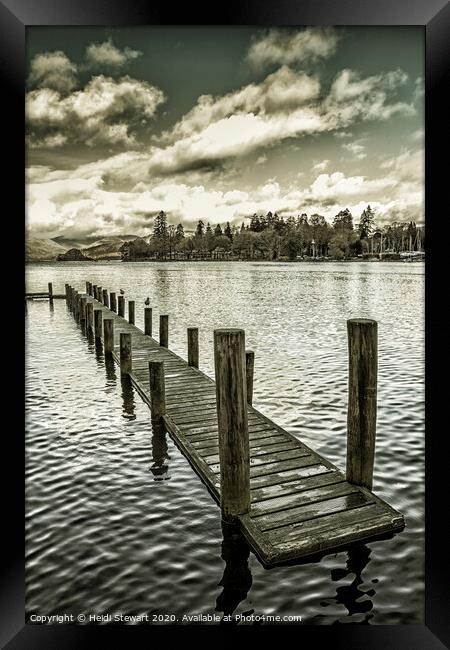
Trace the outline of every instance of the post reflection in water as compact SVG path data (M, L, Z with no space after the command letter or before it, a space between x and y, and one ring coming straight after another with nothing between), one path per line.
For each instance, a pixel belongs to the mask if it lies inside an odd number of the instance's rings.
M362 573L364 569L370 561L371 549L365 545L361 544L350 548L347 553L346 569L341 569L337 568L331 570L331 578L334 583L345 578L351 574L354 574L354 578L349 585L336 587L336 596L320 603L324 608L333 602L344 605L348 612L348 616L361 614L365 614L364 619L358 622L352 620L352 623L363 624L368 624L373 615L369 613L373 608L373 603L371 599L376 593L373 588L364 591L358 587L364 582L362 577ZM337 620L333 623L338 624L342 622Z
M116 365L114 360L112 356L110 355L106 355L104 359L104 363L106 374L107 380L110 382L116 382L117 377L116 370Z
M122 413L124 418L131 421L136 419L135 408L135 401L134 390L130 379L127 375L121 378L122 399L123 403Z
M152 422L152 437L151 441L152 445L152 465L150 466L150 470L154 477L154 481L159 481L169 479L170 477L168 473L169 466L166 461L170 460L166 435L166 430L163 422L160 423Z
M222 578L218 585L224 587L216 602L216 606L215 611L223 612L224 616L231 616L241 602L245 600L252 584L252 575L248 564L248 560L250 551L248 544L237 526L222 522L222 528L223 536L221 557L225 562L225 566ZM230 620L230 624L237 624L236 620ZM229 622L222 619L221 624L226 624Z

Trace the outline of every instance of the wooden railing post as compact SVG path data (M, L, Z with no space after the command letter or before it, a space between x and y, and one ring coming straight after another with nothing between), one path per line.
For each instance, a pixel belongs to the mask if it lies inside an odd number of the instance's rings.
M129 374L132 370L132 362L131 339L131 333L120 332L120 371L122 376Z
M107 289L103 289L103 303L108 309L109 307L109 296L108 291Z
M103 320L104 334L104 350L105 354L111 354L114 350L114 318L106 318Z
M160 346L163 347L168 348L169 340L169 315L160 315L160 325L159 330Z
M145 308L144 309L144 331L145 335L152 336L152 308L148 307L147 307Z
M102 310L100 309L94 309L94 331L95 337L97 340L101 339L102 331Z
M135 323L135 301L128 301L128 319L130 324L134 325Z
M254 365L255 353L252 351L246 351L246 375L247 397L247 403L252 406L253 396L254 371Z
M124 317L125 313L125 301L124 296L120 295L118 297L118 315L122 317Z
M198 328L189 327L187 330L188 361L188 365L199 369L199 339L198 335L199 333Z
M110 292L110 307L111 311L117 312L117 306L116 293L114 292Z
M376 434L377 398L377 322L369 319L352 319L347 321L349 364L347 436L347 463L346 478L351 483L372 489Z
M214 353L220 465L220 491L222 518L226 521L232 522L240 515L248 512L250 508L250 468L247 411L245 343L245 331L238 329L220 329L214 331Z
M164 364L163 361L149 361L149 379L150 387L151 409L151 414L152 422L160 425L162 417L166 414L165 393Z

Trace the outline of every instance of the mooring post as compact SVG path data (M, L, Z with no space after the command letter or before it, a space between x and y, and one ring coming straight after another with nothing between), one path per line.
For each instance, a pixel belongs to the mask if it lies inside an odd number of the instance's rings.
M129 318L128 319L130 324L134 325L135 323L135 301L128 301L128 314Z
M254 351L246 351L246 376L247 398L247 403L252 406L253 394L254 370L254 363L255 355Z
M86 327L87 331L91 330L92 332L94 323L93 308L93 302L87 302L86 305Z
M92 285L92 294L95 300L97 300L97 285Z
M102 288L103 287L99 286L97 288L97 295L98 293L97 299L101 304L102 302Z
M118 297L118 315L122 317L124 317L125 313L125 301L124 296L120 295Z
M80 314L79 319L80 323L86 323L86 306L87 300L86 296L82 296L80 300Z
M90 282L88 282L88 291L89 295L93 296L92 295L92 283Z
M147 307L145 308L144 309L144 331L145 335L152 336L152 308L148 307Z
M188 361L188 365L199 369L199 333L198 328L190 327L187 330Z
M214 331L214 350L217 409L221 487L220 492L222 517L225 521L232 522L240 515L248 512L250 508L250 468L246 384L245 332L239 329L220 329Z
M104 334L104 350L105 354L111 354L114 350L114 322L113 318L106 318L103 320Z
M159 328L160 346L168 348L169 338L169 315L160 315L160 319L159 321L160 325Z
M120 332L120 371L122 376L126 375L131 373L132 367L131 337L131 333Z
M115 312L117 312L117 308L116 293L114 292L110 292L110 309Z
M375 452L377 405L377 322L369 319L349 319L347 323L349 363L347 434L347 463L346 478L351 483L372 489Z
M109 307L109 296L108 291L107 289L103 289L103 303L108 309Z
M53 300L53 287L51 282L49 282L48 285L49 301L52 302Z
M163 361L149 361L149 380L150 388L151 410L151 418L153 423L160 424L162 417L166 414L165 393L164 364Z
M100 309L94 309L94 330L95 338L97 339L101 339L102 329L102 310Z
M75 291L74 300L74 317L76 322L78 323L79 321L79 300L80 296L78 292L79 291Z
M89 281L86 281L86 292L89 296Z
M70 312L72 312L73 307L72 303L73 299L72 288L69 284L67 292L68 291L67 295L68 297L67 302L69 309Z
M69 299L69 286L66 282L65 287L65 293L66 305L68 305Z

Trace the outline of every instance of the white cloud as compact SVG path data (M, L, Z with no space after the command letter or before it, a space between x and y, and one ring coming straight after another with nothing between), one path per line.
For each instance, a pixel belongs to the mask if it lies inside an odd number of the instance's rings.
M33 88L46 88L51 89L60 93L67 94L76 87L78 70L76 65L61 51L42 53L38 54L31 60L28 81L29 86Z
M304 65L310 62L315 62L321 59L325 59L334 54L338 40L337 32L331 28L310 27L300 31L280 28L270 30L254 39L249 49L247 56L248 61L255 67L261 67L274 64L291 64L298 63Z
M356 140L352 142L343 144L342 147L345 150L350 152L353 156L355 158L359 160L363 159L367 157L367 155L365 151L365 147L361 138L360 140Z
M117 80L101 75L92 78L84 88L65 96L55 90L45 88L29 91L26 98L26 111L29 142L31 146L40 146L53 147L68 143L81 142L90 146L97 144L120 144L131 145L135 144L135 130L144 122L153 117L158 107L165 99L163 92L144 81L139 81L126 76Z
M110 38L109 40L102 43L93 43L88 46L86 50L86 59L90 66L104 69L105 67L112 68L121 69L128 63L142 56L142 52L128 48L120 49L115 46Z
M259 165L264 164L268 159L267 155L263 154L256 159L256 163L254 164Z
M316 171L324 171L328 166L330 162L331 161L327 159L322 161L321 161L314 164L313 166L313 170Z

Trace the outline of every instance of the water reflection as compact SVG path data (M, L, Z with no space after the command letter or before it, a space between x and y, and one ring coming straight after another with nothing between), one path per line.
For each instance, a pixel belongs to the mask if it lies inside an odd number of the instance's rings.
M248 564L248 560L250 551L248 544L237 526L222 522L222 527L223 539L221 549L221 557L225 562L225 566L222 578L218 585L223 587L221 594L217 597L215 611L223 612L225 618L231 616L241 602L245 600L252 584L252 575ZM221 624L237 624L235 620L225 621L222 619Z
M150 470L153 475L155 480L158 481L171 478L168 473L169 466L167 462L170 458L168 451L167 434L163 421L162 423L152 422L152 437L151 441L152 447L152 465L150 466Z
M352 620L352 623L363 624L368 624L373 615L370 613L373 608L373 603L371 599L375 594L375 589L372 588L365 590L359 588L364 582L362 575L363 571L370 561L371 549L362 543L348 549L347 554L346 568L336 568L331 570L331 581L336 582L343 580L353 573L354 578L350 584L337 587L336 592L336 596L321 602L322 607L326 607L333 603L344 605L348 612L348 616L361 615L365 615L363 620L357 621ZM340 624L341 620L336 620L334 624Z
M128 375L121 378L121 393L123 405L122 412L124 418L131 421L136 419L135 408L135 399L134 390L130 379Z

